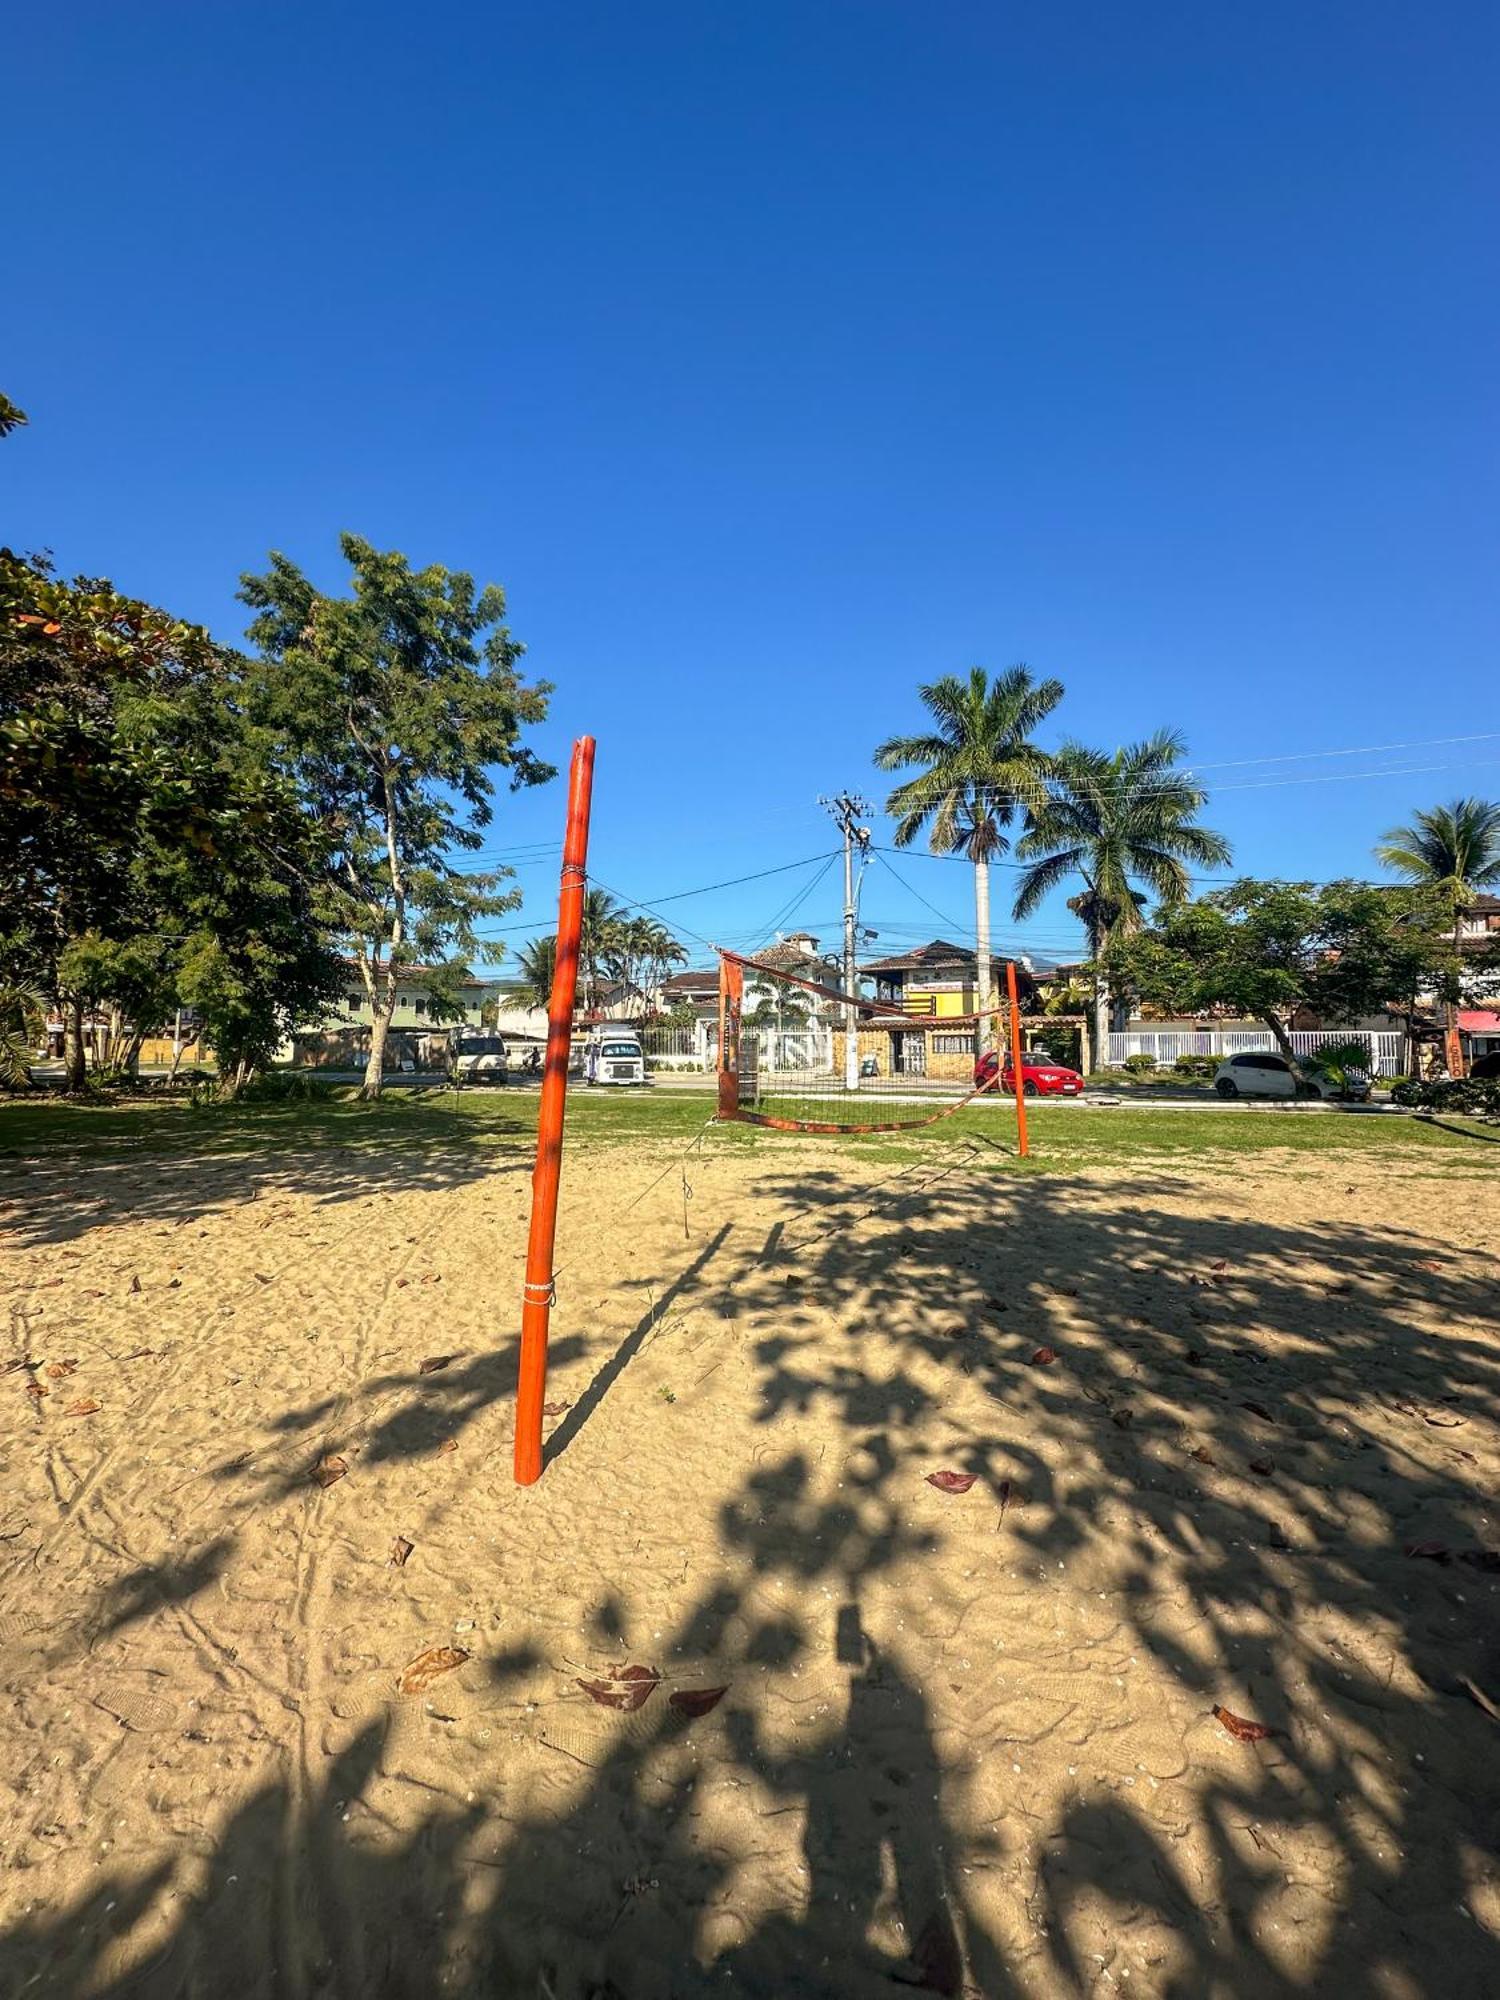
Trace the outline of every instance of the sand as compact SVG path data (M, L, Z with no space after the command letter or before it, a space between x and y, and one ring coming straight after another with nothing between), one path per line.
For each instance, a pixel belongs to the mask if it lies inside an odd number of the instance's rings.
M1500 1549L1495 1178L1353 1158L1264 1155L1240 1172L1140 1170L1018 1180L964 1145L905 1164L816 1140L740 1148L709 1139L680 1173L665 1145L600 1146L569 1159L561 1224L549 1470L531 1491L510 1482L514 1342L528 1184L521 1153L403 1149L146 1160L123 1149L0 1167L0 1300L11 1320L0 1502L0 1670L8 1721L0 1779L0 1994L467 1995L566 2000L700 1995L1492 1995L1500 1991L1500 1718L1500 1579L1478 1553ZM595 1701L583 1683L648 1697L633 1713ZM426 1685L402 1694L402 1672L438 1647ZM1274 1732L1239 1741L1215 1706ZM975 1475L965 1493L928 1483L940 1471Z

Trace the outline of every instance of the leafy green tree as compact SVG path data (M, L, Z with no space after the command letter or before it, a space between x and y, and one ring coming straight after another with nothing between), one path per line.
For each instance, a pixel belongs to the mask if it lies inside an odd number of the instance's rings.
M1299 1068L1290 1037L1291 1018L1303 1007L1335 1026L1390 1008L1414 1007L1417 994L1450 983L1456 971L1441 900L1420 891L1383 889L1346 880L1325 885L1245 880L1197 901L1163 907L1152 925L1118 937L1105 947L1105 966L1117 988L1174 1013L1191 1014L1228 1010L1263 1021L1293 1069Z
M1055 756L1045 797L1029 809L1025 831L1016 846L1017 858L1028 865L1018 884L1012 913L1019 922L1031 916L1051 891L1076 876L1084 887L1068 904L1084 922L1091 957L1098 965L1110 944L1140 928L1146 896L1134 886L1139 882L1166 908L1186 900L1191 888L1187 864L1205 868L1227 865L1231 850L1225 838L1196 824L1207 795L1179 765L1185 746L1179 731L1162 730L1144 740L1107 754L1070 742ZM1095 1043L1101 1062L1107 1048L1109 994L1103 978L1095 978Z
M0 393L0 438L7 436L18 428L26 425L29 421L25 413L12 401L4 395Z
M1052 759L1029 739L1064 697L1059 679L1034 680L1027 666L1015 665L991 681L982 667L973 667L966 681L950 675L917 690L934 724L927 732L888 738L873 753L876 766L887 773L920 765L921 773L891 790L885 809L895 822L894 844L907 847L925 828L933 853L964 855L974 867L980 1049L988 1045L992 1031L989 864L1009 848L1006 832L1018 812L1042 805Z
M517 668L523 649L504 626L504 591L434 564L415 570L400 553L382 553L357 536L344 535L339 546L354 575L350 596L324 596L286 556L273 552L267 572L244 576L240 596L254 614L248 633L259 654L246 673L245 694L249 713L266 738L275 766L290 775L326 839L327 858L315 890L319 914L332 931L348 939L371 1006L373 1025L363 1095L380 1095L385 1047L402 967L442 959L452 972L478 950L476 923L516 908L520 893L499 887L509 870L465 871L458 862L479 848L492 815L493 768L507 770L512 788L544 782L555 773L522 742L523 729L544 719L549 687L522 681Z
M1411 824L1388 830L1374 849L1379 862L1412 883L1432 888L1450 904L1455 952L1460 951L1462 917L1479 891L1500 884L1500 803L1467 797L1414 814ZM1457 1018L1459 994L1445 1002L1445 1058L1452 1078L1464 1075L1463 1053Z
M129 1070L141 1037L174 1002L173 981L185 944L207 935L228 951L253 948L270 963L264 890L295 914L292 959L314 968L321 987L331 966L309 909L295 901L296 874L315 854L315 832L285 784L258 764L235 698L238 659L201 630L90 578L61 582L46 563L0 551L0 973L31 982L57 1000L65 1017L68 1085L79 1090L85 1082L84 1014L101 1008L111 1023L104 1060Z

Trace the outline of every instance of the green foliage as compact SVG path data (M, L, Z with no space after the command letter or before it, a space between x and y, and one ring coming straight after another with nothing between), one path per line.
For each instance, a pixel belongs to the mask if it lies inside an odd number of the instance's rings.
M0 985L0 1084L12 1087L24 1086L30 1079L29 1059L32 1049L41 1038L44 1001L39 989L25 984Z
M1500 1079L1447 1079L1429 1081L1407 1080L1395 1085L1391 1093L1394 1101L1403 1106L1453 1114L1466 1114L1492 1121L1500 1121Z
M1460 910L1477 891L1500 883L1500 803L1468 797L1432 809L1416 811L1411 824L1386 831L1375 851L1381 863L1414 884L1441 889Z
M405 557L344 534L339 546L354 575L349 597L324 596L286 556L273 552L268 572L244 576L240 596L253 613L248 634L260 654L244 674L245 705L274 769L288 775L323 834L326 852L315 887L317 913L330 931L350 939L376 1015L366 1089L380 1089L380 1059L402 966L444 960L455 978L479 948L476 925L517 907L519 893L499 887L509 870L465 870L459 862L479 849L492 816L495 766L508 770L512 789L545 781L555 774L521 740L523 728L545 718L548 686L524 683L517 670L523 649L504 626L504 592L437 565L414 570Z
M925 827L933 853L958 853L983 863L1006 851L1008 842L1000 829L1010 826L1019 808L1041 802L1051 760L1029 740L1032 733L1060 703L1065 689L1057 679L1034 681L1027 667L1017 664L991 682L982 667L973 667L966 682L949 675L917 690L936 727L927 733L888 738L873 754L882 772L923 765L921 774L894 788L885 809L895 819L895 845L908 846Z
M556 937L549 935L530 940L520 951L517 961L519 977L509 986L512 994L526 1006L545 1010L549 1004L556 963Z
M1075 1068L1080 1060L1080 1036L1076 1028L1066 1026L1028 1023L1028 1036L1033 1045L1044 1051L1056 1061Z
M323 943L301 884L319 857L317 834L288 786L258 759L237 699L238 659L201 630L88 577L62 583L45 562L0 550L0 973L31 979L70 1015L69 1082L76 1089L85 1081L79 1024L87 1009L109 1015L105 1069L130 1069L141 1038L193 990L192 965L207 953L238 967L242 988L257 968L254 1031L215 1045L222 1060L272 1046L299 1010L339 984L339 970Z
M29 420L24 412L10 399L0 393L0 438L4 438L18 428L26 425Z
M1091 955L1097 958L1111 939L1138 928L1144 896L1133 885L1139 879L1166 907L1186 899L1191 884L1185 863L1204 868L1226 866L1231 852L1223 837L1195 824L1207 794L1178 766L1185 747L1179 732L1167 730L1108 755L1070 742L1055 756L1046 795L1031 808L1016 856L1028 865L1017 889L1012 913L1018 921L1030 917L1050 891L1074 876L1083 880L1083 893L1071 902L1088 930Z
M1260 1019L1272 1029L1284 1055L1296 1065L1288 1037L1289 1016L1299 1005L1334 1023L1411 1002L1411 996L1456 976L1451 942L1443 934L1443 910L1422 892L1381 889L1346 881L1321 886L1245 880L1201 900L1159 910L1152 928L1111 943L1104 962L1115 987L1172 1012L1195 1013L1225 1008Z
M1122 1066L1125 1071L1133 1075L1141 1077L1155 1074L1157 1067L1155 1057L1143 1052L1137 1052L1125 1057Z
M1173 1070L1178 1076L1188 1080L1212 1080L1217 1071L1221 1058L1213 1055L1183 1054L1174 1059Z

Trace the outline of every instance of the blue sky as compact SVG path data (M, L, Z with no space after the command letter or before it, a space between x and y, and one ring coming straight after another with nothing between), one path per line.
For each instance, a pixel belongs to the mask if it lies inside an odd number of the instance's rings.
M644 901L831 850L819 793L877 785L869 748L918 722L917 682L1022 659L1068 686L1056 728L1109 747L1169 721L1183 727L1246 873L1369 873L1372 838L1412 806L1500 784L1495 555L1499 16L1492 4L1142 5L689 4L276 6L142 3L25 10L7 25L7 259L0 383L34 421L0 450L0 534L238 637L235 577L279 546L333 587L339 529L503 582L533 670L558 686L545 743L560 762L578 731L598 736L595 876ZM889 944L973 929L969 871L914 855L871 868L863 913ZM747 946L787 913L833 936L837 877L806 868L663 908L698 933ZM502 799L489 846L520 857L526 922L549 923L562 792ZM1040 957L1076 950L1079 932L1059 900L1025 930ZM1423 747L1327 759L1302 753L1404 743Z

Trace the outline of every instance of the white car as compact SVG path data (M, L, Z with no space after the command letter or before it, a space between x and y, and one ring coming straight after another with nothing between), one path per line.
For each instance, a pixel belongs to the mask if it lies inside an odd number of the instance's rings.
M1255 1096L1290 1100L1300 1096L1317 1096L1326 1100L1365 1101L1371 1095L1369 1078L1354 1072L1341 1081L1309 1067L1300 1079L1281 1055L1267 1051L1252 1051L1234 1055L1220 1064L1213 1081L1216 1092L1224 1099Z
M508 1052L503 1038L496 1036L470 1036L459 1043L452 1057L452 1071L459 1080L479 1080L494 1084L508 1081Z

